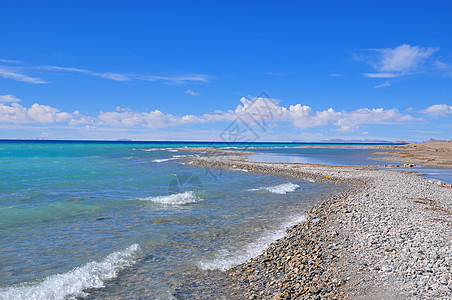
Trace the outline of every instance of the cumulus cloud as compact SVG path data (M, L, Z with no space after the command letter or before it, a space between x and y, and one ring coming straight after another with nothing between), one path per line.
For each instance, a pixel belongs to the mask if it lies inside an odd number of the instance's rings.
M388 124L399 123L409 121L420 120L410 115L404 114L399 113L397 109L392 109L386 110L382 108L373 108L371 109L367 108L363 108L354 111L348 112L342 112L340 118L338 118L334 125L340 127L336 130L344 132L353 131L357 131L361 125L366 124Z
M315 112L310 106L299 104L289 106L288 108L280 105L278 100L264 97L241 98L241 103L235 109L226 111L217 111L200 115L193 115L177 116L165 113L159 110L155 110L148 112L140 112L125 108L117 107L115 111L100 112L97 116L86 116L77 111L71 113L63 112L56 108L47 105L35 104L28 108L19 104L21 100L11 95L0 96L4 100L0 105L0 122L18 124L46 124L62 122L72 126L84 125L90 128L100 127L109 128L161 128L198 123L229 122L239 119L251 126L259 126L263 129L275 127L278 122L287 122L300 129L304 129L316 127L331 127L343 132L352 131L358 131L361 125L368 124L389 124L421 120L407 114L402 114L396 109L370 108L363 108L351 111L336 111L332 108ZM426 108L425 113L444 115L452 112L452 107L445 105L439 105Z
M63 112L56 108L46 105L35 103L28 108L18 103L22 100L12 95L0 95L0 123L25 124L40 124L63 123L67 123L70 125L93 124L98 123L98 119L82 115L78 110L73 113Z
M322 111L314 112L311 107L304 105L298 104L296 105L290 105L288 112L284 115L287 115L289 119L291 119L296 127L303 129L313 127L326 126L330 124L334 120L338 119L342 113L336 112L331 108L327 110Z
M203 115L202 121L224 121L233 119L239 117L251 123L260 121L264 119L267 123L285 121L292 122L293 126L302 129L317 127L335 126L337 131L347 132L348 131L358 131L360 126L366 124L387 124L411 121L416 121L420 119L407 114L402 114L396 109L370 108L363 108L352 111L336 111L332 108L320 111L314 111L310 106L298 104L289 106L289 108L280 106L276 100L267 98L256 98L249 100L242 97L241 102L234 111L218 112L214 115Z
M358 131L360 126L364 124L388 124L419 120L419 119L407 114L402 114L396 109L370 108L363 108L352 111L336 111L332 108L321 111L314 111L310 106L298 104L291 105L287 108L279 105L275 99L267 98L253 98L249 99L242 97L241 102L235 110L221 111L217 111L212 114L204 114L199 116L193 115L187 115L182 117L178 117L171 114L166 114L158 110L147 112L137 112L127 109L121 109L115 112L103 112L99 114L99 119L102 123L114 126L121 126L132 127L141 126L151 128L155 128L173 126L178 126L193 123L200 123L232 121L238 118L250 125L269 126L273 123L282 122L291 122L293 126L302 129L317 127L321 127L334 126L336 130L344 132L351 131Z
M385 72L408 72L418 67L424 63L432 54L439 50L439 48L412 46L404 44L394 48L378 49L377 51L381 53L381 59L375 66L376 69Z
M0 95L0 102L11 102L9 103L14 102L21 102L21 100L12 95Z
M446 104L435 104L419 112L422 112L420 113L431 115L436 117L445 116L452 114L452 106L450 106Z
M95 126L92 124L97 124L98 122L98 120L96 118L88 116L86 116L82 114L78 111L75 111L72 115L70 121L69 120L69 125L86 125L87 127L91 127Z
M364 77L377 78L391 78L403 76L421 70L421 68L432 55L440 49L437 47L428 47L412 46L405 44L392 48L386 48L374 49L372 50L373 54L369 57L363 57L363 60L372 65L377 72L375 73L364 73Z
M126 109L117 108L117 111L113 112L101 112L98 117L101 122L106 125L130 127L137 127L158 128L181 125L189 123L202 122L199 118L192 115L188 115L181 117L177 117L170 114L165 114L159 110L155 110L150 112L138 112Z
M59 122L65 122L71 119L72 115L66 112L62 112L57 109L47 105L41 105L37 103L33 104L31 107L27 108L15 102L8 105L2 104L0 102L0 122L4 123L25 124L45 124Z

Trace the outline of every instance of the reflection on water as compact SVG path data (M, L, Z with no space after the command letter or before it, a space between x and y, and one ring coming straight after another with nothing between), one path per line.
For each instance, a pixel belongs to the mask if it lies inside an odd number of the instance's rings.
M452 170L448 168L444 168L426 167L415 167L413 170L418 172L424 174L424 176L433 180L439 180L443 181L447 183L452 183Z
M379 149L340 148L275 148L273 149L249 149L260 154L253 155L248 158L248 161L255 162L278 163L304 163L317 164L340 165L383 165L389 163L386 161L373 160L369 158L376 156L371 153L383 151Z
M316 164L339 165L349 166L350 165L370 165L374 166L392 164L404 164L399 162L385 161L370 159L375 156L374 152L380 152L386 150L374 149L342 148L274 148L272 149L248 149L252 151L259 153L248 157L248 161L254 162L275 163L299 163ZM452 170L448 168L428 167L416 166L415 168L409 169L424 174L425 177L435 180L440 180L448 183L452 183ZM402 170L399 168L390 168L393 170Z

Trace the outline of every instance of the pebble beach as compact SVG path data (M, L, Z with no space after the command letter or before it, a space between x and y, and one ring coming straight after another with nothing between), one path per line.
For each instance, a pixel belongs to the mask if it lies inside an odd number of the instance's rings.
M452 190L450 184L430 180L408 169L388 170L365 166L334 166L307 164L260 163L246 161L247 152L216 150L206 155L190 159L190 163L207 168L245 171L320 182L347 184L348 190L322 201L307 212L307 220L287 229L287 236L273 243L260 255L240 265L234 267L224 273L229 286L229 298L248 299L450 299L452 295L452 278L451 274L452 258Z

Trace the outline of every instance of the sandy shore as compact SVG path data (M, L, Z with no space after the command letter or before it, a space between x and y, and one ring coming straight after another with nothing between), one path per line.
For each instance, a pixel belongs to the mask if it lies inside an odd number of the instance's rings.
M324 201L308 212L308 220L289 229L286 237L275 242L261 255L228 271L229 298L250 299L333 299L341 298L358 299L450 299L452 295L452 279L451 275L452 259L452 188L441 186L415 172L382 170L365 167L344 167L302 164L256 163L243 161L248 153L216 150L214 154L199 157L191 160L193 164L204 167L237 170L292 177L302 180L308 180L347 183L351 190Z

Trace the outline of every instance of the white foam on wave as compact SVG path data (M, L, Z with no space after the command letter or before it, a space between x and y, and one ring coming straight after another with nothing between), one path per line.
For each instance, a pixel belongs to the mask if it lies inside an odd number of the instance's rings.
M152 160L152 162L157 162L157 163L169 161L182 158L193 156L194 155L173 155L172 157L168 158L161 158Z
M272 193L279 194L285 194L289 192L293 192L299 187L301 187L297 184L296 184L289 182L290 183L286 183L278 185L267 187L258 188L254 189L249 189L249 191L267 190L268 191Z
M140 200L152 201L153 202L168 205L182 205L189 204L201 201L202 200L200 197L196 196L194 192L192 191L187 191L183 193L178 193L164 196L160 196L150 197L140 198Z
M285 236L286 236L286 229L298 223L306 220L306 216L302 216L293 218L276 229L267 232L255 241L239 249L236 248L220 249L212 260L198 262L198 267L204 270L218 270L225 271L248 260L261 254L272 243Z
M193 156L194 155L174 155L171 157L176 158L181 158Z
M151 161L153 162L156 162L157 163L169 161L177 159L176 157L172 157L170 158L155 159Z
M93 288L101 288L105 286L105 282L118 276L118 272L134 264L141 251L139 244L134 244L123 250L112 253L99 262L93 261L65 273L52 275L45 278L42 282L36 283L24 283L14 286L4 288L0 288L0 299L65 299L79 297L85 297L89 295L85 290Z
M172 148L144 148L142 149L139 150L150 152L153 151L165 151L174 152L178 152L179 150Z

